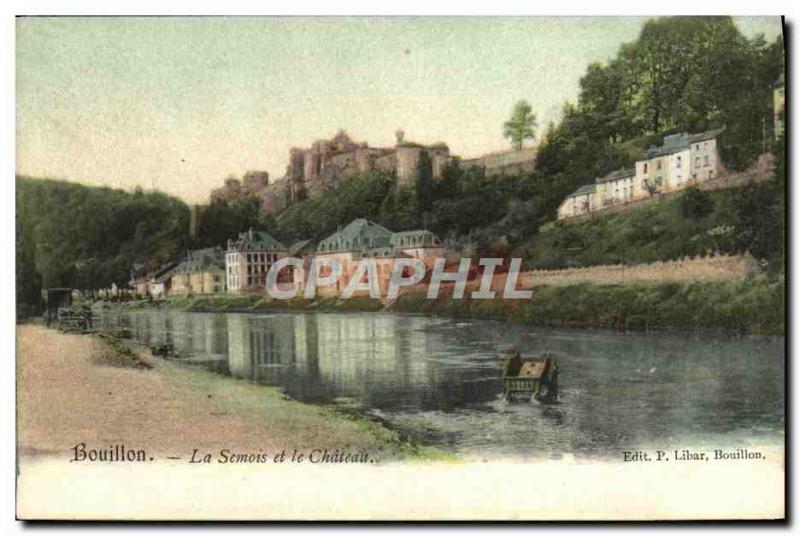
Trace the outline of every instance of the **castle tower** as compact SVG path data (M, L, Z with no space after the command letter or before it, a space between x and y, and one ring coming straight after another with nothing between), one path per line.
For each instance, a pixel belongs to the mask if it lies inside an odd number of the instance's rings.
M412 143L404 142L396 145L396 165L397 181L398 185L414 185L418 176L418 172L422 153L424 149L423 146Z

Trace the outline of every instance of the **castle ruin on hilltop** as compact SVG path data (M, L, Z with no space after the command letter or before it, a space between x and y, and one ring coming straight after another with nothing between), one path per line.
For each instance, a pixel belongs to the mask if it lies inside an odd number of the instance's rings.
M375 170L395 174L399 185L414 185L422 165L429 165L431 174L435 178L439 178L444 168L451 160L449 149L443 142L427 146L404 141L402 132L397 132L397 144L393 147L370 147L366 142L356 143L341 129L331 140L317 140L309 148L292 148L285 176L263 190L261 194L262 209L269 213L278 213L292 203L308 198L316 197L326 191L337 189L343 180L354 175Z
M535 164L536 148L488 154L482 157L463 161L451 154L448 146L442 142L427 145L406 141L402 131L396 131L396 144L392 147L370 147L366 142L356 143L341 129L332 139L315 141L310 147L289 149L289 163L283 177L269 184L267 172L249 171L241 182L233 177L227 178L223 186L211 191L211 203L234 200L245 196L257 195L260 199L261 211L272 214L279 213L294 203L337 189L344 180L355 175L371 171L380 171L393 174L400 185L414 185L421 174L426 171L434 179L441 178L445 167L453 162L469 167L483 167L489 175L504 172L516 172L532 170Z

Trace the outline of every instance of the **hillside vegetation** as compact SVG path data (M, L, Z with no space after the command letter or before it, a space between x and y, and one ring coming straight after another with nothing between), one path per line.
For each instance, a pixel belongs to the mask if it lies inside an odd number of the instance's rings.
M671 133L727 126L718 143L725 166L736 171L750 165L762 150L763 132L772 132L772 88L784 68L783 41L766 43L762 37L747 40L729 17L674 17L649 20L636 40L623 46L606 64L590 64L580 82L578 102L565 104L559 122L548 125L540 141L535 171L526 174L487 177L481 169L448 166L440 178L432 178L429 163L422 161L416 184L399 186L390 174L373 172L349 178L337 189L294 205L276 218L260 213L258 198L215 204L202 213L198 237L189 239L189 208L181 201L160 193L127 192L24 177L17 177L17 303L38 303L41 287L60 286L93 289L125 284L134 262L155 265L179 257L187 247L219 245L249 227L268 231L287 245L298 239L318 240L358 217L367 217L395 231L424 228L434 231L453 250L470 255L523 256L530 266L552 268L579 265L650 262L718 251L728 253L748 251L767 263L771 276L783 273L785 217L783 139L772 147L778 165L774 181L744 189L709 194L691 190L677 198L657 201L572 226L554 222L557 208L567 194L611 170L631 165L644 148Z
M402 294L390 308L395 311L421 313L454 317L490 319L519 322L546 327L605 328L631 330L663 330L670 329L691 331L720 330L739 333L784 335L784 282L758 279L752 281L732 282L644 285L598 285L584 284L536 288L531 300L456 300L444 295L435 300L428 300L421 294Z
M601 215L583 222L573 223L556 222L543 228L533 240L529 248L522 251L531 267L547 269L608 264L636 264L721 253L739 253L748 252L767 263L771 270L782 270L783 257L782 226L782 193L780 181L776 181L746 188L715 192L704 192L691 188L672 198L654 199L613 214Z
M785 68L782 37L769 44L761 36L747 40L730 17L671 17L648 20L636 40L625 44L606 64L591 63L580 81L580 92L576 103L565 103L559 122L548 125L540 139L536 170L516 176L485 176L481 170L449 168L441 179L434 180L422 170L417 184L397 187L389 174L371 173L346 180L340 188L295 205L279 216L277 223L257 222L284 240L321 238L356 217L368 217L396 231L424 227L436 232L451 247L478 254L504 254L528 244L541 225L555 219L557 207L567 194L614 169L631 165L645 148L669 134L682 131L697 132L725 125L718 143L724 166L735 171L748 167L763 150L763 132L773 132L772 95L774 83ZM653 234L645 221L637 230L645 233L626 251L635 252L640 242ZM537 260L558 265L568 261L548 255ZM676 247L666 245L663 253L674 256ZM652 251L637 258L654 258L662 253ZM618 248L611 256L620 259L624 252ZM737 247L748 238L736 237ZM742 220L732 225L743 230ZM719 216L720 225L729 225ZM723 213L723 206L713 211Z
M128 192L104 187L91 187L69 182L18 176L16 198L17 222L17 302L35 307L39 306L41 288L61 286L88 289L108 288L114 283L120 287L128 282L133 263L158 264L174 258L188 246L189 208L176 198L159 193Z

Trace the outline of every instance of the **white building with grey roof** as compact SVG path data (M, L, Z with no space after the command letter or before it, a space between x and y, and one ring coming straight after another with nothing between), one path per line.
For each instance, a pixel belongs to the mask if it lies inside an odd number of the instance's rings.
M558 208L558 218L562 219L581 215L615 205L624 204L649 197L657 193L676 191L714 179L722 174L723 167L719 158L717 139L725 127L694 134L684 132L666 136L660 145L649 147L636 162L633 168L615 170L600 178L596 178L592 184L585 185L567 196Z

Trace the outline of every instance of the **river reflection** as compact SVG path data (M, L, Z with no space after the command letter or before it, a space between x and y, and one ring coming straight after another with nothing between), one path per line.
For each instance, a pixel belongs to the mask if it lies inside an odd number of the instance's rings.
M337 404L379 416L416 439L447 446L460 454L482 457L509 455L526 457L559 456L564 452L615 456L620 449L698 446L717 447L775 443L783 439L783 338L658 333L636 334L602 331L543 330L491 321L466 321L388 314L314 314L292 313L257 314L150 311L123 313L109 311L102 318L106 325L128 325L135 339L143 343L168 342L187 356L180 361L202 366L223 374L281 388L292 398L316 404ZM500 350L515 344L529 354L549 350L559 355L561 396L558 406L501 403Z

